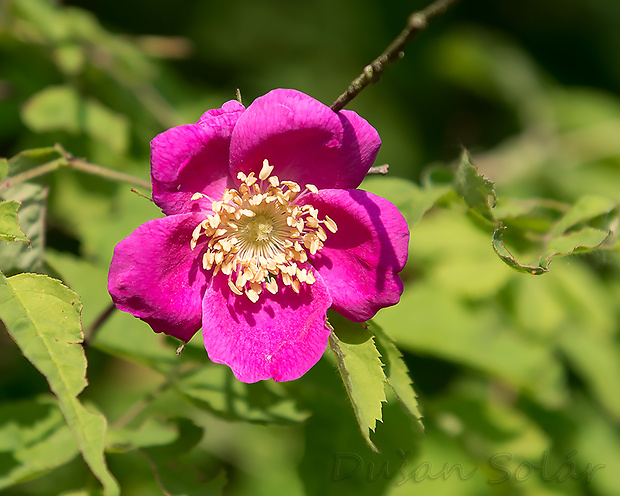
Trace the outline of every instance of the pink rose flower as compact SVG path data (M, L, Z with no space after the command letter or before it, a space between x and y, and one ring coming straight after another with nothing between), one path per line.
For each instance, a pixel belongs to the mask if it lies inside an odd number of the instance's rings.
M116 246L110 268L108 289L117 307L145 321L156 331L187 341L202 327L205 346L210 360L228 365L239 381L252 382L272 378L279 382L299 378L319 360L327 345L330 331L326 324L326 311L330 307L352 321L366 321L381 308L398 303L403 285L398 275L407 260L409 232L405 219L389 201L357 188L372 165L381 143L377 131L354 112L343 110L337 113L311 97L295 90L277 89L255 100L247 109L236 101L226 102L221 109L208 110L197 123L170 128L152 140L151 172L154 200L166 216L146 222Z

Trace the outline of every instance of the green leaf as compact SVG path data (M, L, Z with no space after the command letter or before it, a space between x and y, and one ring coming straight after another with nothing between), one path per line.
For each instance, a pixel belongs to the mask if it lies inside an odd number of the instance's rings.
M586 227L578 231L565 234L551 239L547 245L547 247L541 258L541 262L544 262L544 267L548 267L552 257L569 255L575 253L582 253L594 250L603 244L607 238L611 235L611 232L607 232L590 227Z
M81 305L76 294L57 281L43 275L19 274L8 279L0 277L0 316L12 338L25 356L46 378L52 391L57 397L66 422L76 439L84 459L103 486L105 496L119 495L119 489L115 480L108 470L104 456L106 421L102 415L88 410L76 398L86 386L86 358L81 344L83 340L80 319Z
M588 222L597 217L607 214L618 206L617 202L605 197L588 195L578 199L577 201L563 217L556 223L551 232L552 236L560 236L569 229L579 224Z
M373 442L381 449L381 453L371 451L357 424L350 400L344 392L341 379L336 373L333 361L322 359L301 378L289 384L289 388L302 404L312 412L310 419L301 426L305 435L306 443L302 459L296 462L305 487L305 494L312 495L318 494L328 496L374 496L388 493L387 487L401 478L390 476L376 476L385 468L392 474L397 474L411 453L418 450L419 443L424 437L409 415L388 388L386 394L388 401L383 405L382 414L383 419L372 435ZM331 352L327 357L332 358Z
M462 196L471 211L491 223L495 224L496 222L492 209L497 199L493 182L479 173L477 168L473 164L471 157L468 152L464 150L461 157L461 161L454 179L454 187L457 193Z
M62 414L55 402L46 396L35 399L0 405L0 453L7 455L0 456L0 489L4 489L13 485L36 478L72 460L79 452L75 439L63 420Z
M563 379L563 367L551 348L537 336L533 338L506 322L502 314L489 303L492 299L483 299L481 305L472 305L469 300L454 296L437 284L426 282L408 288L402 296L399 304L382 310L373 320L389 329L401 348L417 354L437 357L450 362L473 368L509 384L551 408L556 408L566 400Z
M502 261L512 268L520 272L535 275L540 275L548 271L547 267L522 264L516 260L513 254L505 247L503 240L503 232L506 228L501 223L495 230L493 234L492 241L493 248Z
M140 451L148 460L155 477L164 494L168 494L192 496L212 496L221 495L223 487L226 483L226 474L220 467L220 462L210 463L210 454L200 450L197 446L203 437L204 429L188 418L173 418L178 434L175 440L169 444L144 448Z
M620 384L615 380L610 379L620 376L620 352L615 340L615 336L611 339L601 336L597 336L576 326L565 329L559 338L559 346L576 371L592 391L597 399L615 419L620 419Z
M493 247L499 257L508 265L521 272L537 275L548 272L550 264L554 256L564 256L576 253L590 252L600 247L612 234L611 228L617 217L606 218L616 207L617 203L607 198L596 196L587 196L579 199L562 217L555 221L547 233L544 232L542 252L538 259L538 266L520 264L506 247L503 241L504 226L500 224L493 233ZM604 229L587 225L589 223L594 223L597 219ZM528 233L526 229L522 236L526 237ZM606 219L601 223L600 218Z
M421 188L411 181L402 178L392 177L372 177L364 180L362 187L363 189L382 197L393 203L400 211L406 219L410 228L416 225L426 212L431 209L438 200L452 189L449 185L431 185Z
M229 368L221 365L203 366L182 376L175 384L176 389L196 405L226 419L260 423L282 423L287 424L301 422L307 418L307 413L298 410L295 403L287 395L281 384L262 382L247 384L235 380Z
M2 201L0 204L0 239L7 241L19 241L25 243L29 243L29 240L20 228L17 212L22 203L15 201Z
M0 244L0 270L6 273L10 272L39 271L43 268L44 237L47 189L36 184L28 183L21 183L1 192L0 196L5 199L20 202L19 217L20 226L30 243L26 244L22 243Z
M387 401L385 394L385 384L387 380L380 357L374 342L373 335L361 325L350 322L339 316L332 314L330 318L334 329L329 338L329 345L334 356L346 390L350 399L360 428L364 438L373 451L378 452L377 448L370 438L370 431L375 431L377 420L382 420L382 403Z
M377 347L385 363L385 373L387 380L396 396L405 408L407 412L417 420L423 430L422 415L419 410L418 405L417 396L413 388L408 369L402 357L401 353L396 346L394 341L390 338L380 326L371 321L367 324L377 340Z
M60 150L54 147L44 147L42 148L29 149L21 152L10 158L8 162L8 173L10 177L42 165L51 163L59 166L67 160L63 155Z
M146 447L170 444L178 438L179 434L175 427L158 419L150 418L136 428L125 427L123 428L109 428L107 435L107 451L123 452Z
M129 125L126 117L111 111L96 100L83 98L75 89L69 86L50 86L36 94L27 101L22 111L22 117L26 125L36 132L65 131L72 134L84 133L96 140L108 146L117 153L123 153L128 147Z

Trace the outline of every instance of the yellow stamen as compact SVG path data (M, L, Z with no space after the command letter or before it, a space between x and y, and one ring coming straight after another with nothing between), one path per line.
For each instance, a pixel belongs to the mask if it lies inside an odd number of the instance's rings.
M299 294L303 285L312 285L316 280L312 270L302 266L308 261L308 255L315 255L323 246L328 237L321 224L331 233L335 233L337 229L336 223L329 216L319 221L319 212L312 205L296 205L296 199L302 192L302 188L294 181L280 181L277 176L271 176L274 167L265 159L257 178L253 172L247 175L240 171L236 177L242 182L237 189L225 189L222 199L211 203L211 211L193 230L190 241L190 248L195 249L201 236L208 238L203 245L202 264L204 270L213 270L213 276L220 271L228 278L228 285L233 294L246 296L251 302L257 302L263 290L275 295L279 289L277 279ZM306 183L304 191L319 192L317 187ZM191 199L205 198L204 194L196 193Z

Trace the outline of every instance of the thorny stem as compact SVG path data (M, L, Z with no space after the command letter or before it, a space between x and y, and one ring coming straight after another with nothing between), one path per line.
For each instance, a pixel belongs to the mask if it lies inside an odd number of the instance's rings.
M0 183L0 189L7 188L19 183L27 181L54 171L63 167L74 169L111 180L132 184L142 188L151 189L150 182L137 177L114 170L95 164L90 163L80 158L74 157L60 145L56 143L55 148L61 156L59 158L43 164L6 179Z
M403 49L411 40L416 35L427 27L427 24L430 19L442 13L458 0L437 0L424 9L413 13L408 17L407 24L403 30L392 42L381 55L364 68L363 72L358 77L354 79L346 90L337 99L330 107L335 112L339 112L368 85L372 82L377 82L385 68L388 64L403 57L404 55Z

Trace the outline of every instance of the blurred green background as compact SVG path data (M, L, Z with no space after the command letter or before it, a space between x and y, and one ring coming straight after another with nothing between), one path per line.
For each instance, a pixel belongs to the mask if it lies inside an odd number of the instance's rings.
M384 141L377 162L390 164L390 176L369 178L363 186L397 203L410 222L412 235L402 303L379 313L375 321L396 340L407 361L425 418L425 435L391 398L373 438L383 454L373 454L363 441L332 362L327 357L302 379L281 387L233 385L222 367L209 365L198 338L181 355L205 368L170 388L170 378L178 367L173 343L155 335L142 323L118 311L106 322L87 351L90 385L81 397L105 413L114 429L107 462L127 495L181 494L496 495L618 495L620 460L620 259L614 233L608 248L555 260L546 275L532 276L511 270L493 253L490 228L469 215L467 206L450 187L451 175L463 147L469 148L479 169L496 183L498 216L508 225L507 242L526 263L534 262L545 237L574 205L606 204L587 218L589 223L617 232L620 186L620 3L615 0L461 1L414 39L402 60L388 68L379 84L368 87L349 105L375 126ZM0 157L10 157L25 149L61 144L73 155L147 180L150 138L171 126L196 121L203 112L233 98L238 87L246 104L275 87L296 88L330 105L360 71L400 32L409 13L427 4L419 1L325 0L311 2L269 1L111 0L104 2L5 0L0 5ZM109 304L105 278L114 245L142 222L160 214L154 206L130 192L129 187L64 169L45 177L35 185L49 198L33 215L45 218L45 249L32 265L19 267L0 260L5 274L34 269L58 275L81 296L86 330ZM17 453L6 423L0 430L0 482L9 495L86 495L97 485L79 457L57 467L50 461L9 484ZM0 338L0 419L10 418L12 404L50 393L44 380L4 333ZM29 459L27 443L19 456Z

